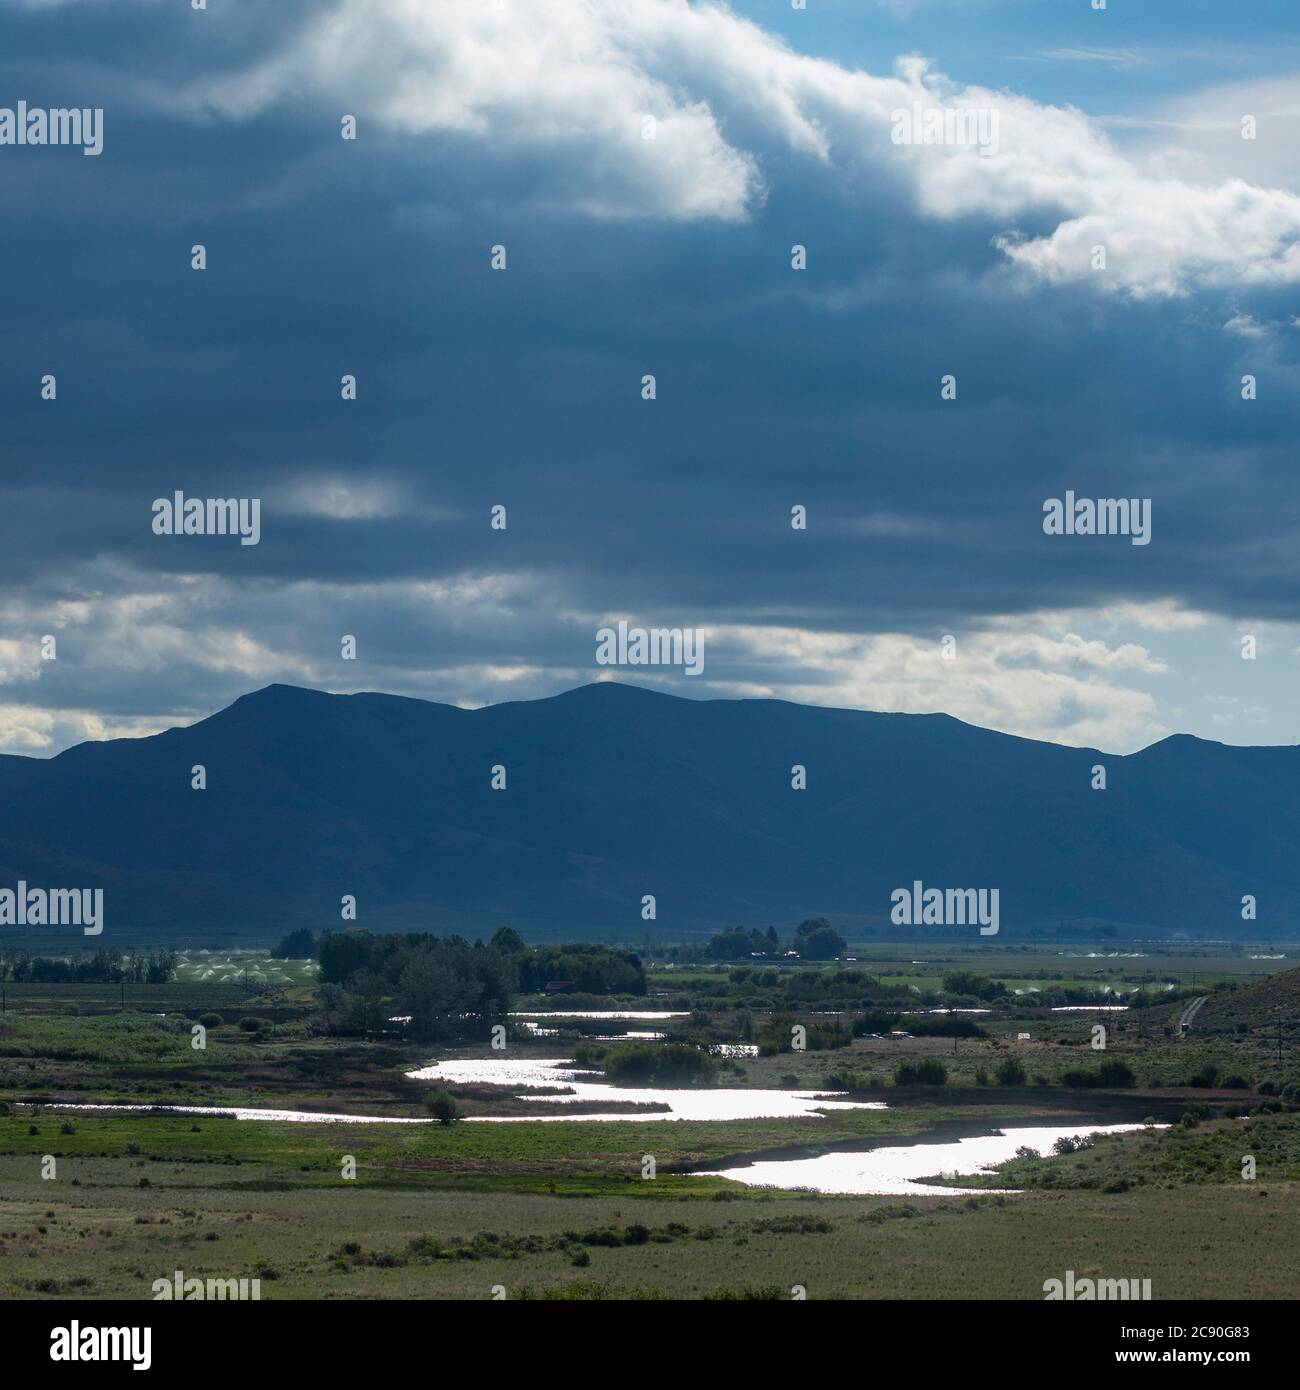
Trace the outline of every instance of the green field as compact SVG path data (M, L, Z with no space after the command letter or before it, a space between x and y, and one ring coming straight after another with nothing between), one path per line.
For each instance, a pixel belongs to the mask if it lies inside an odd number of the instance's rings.
M201 950L196 952L181 952L175 979L180 984L234 984L245 981L254 985L290 988L314 985L320 969L315 961L272 960L263 952L252 951L214 952Z

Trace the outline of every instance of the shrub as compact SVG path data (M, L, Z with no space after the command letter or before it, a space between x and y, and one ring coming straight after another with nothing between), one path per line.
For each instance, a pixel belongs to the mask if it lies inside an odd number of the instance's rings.
M1136 1083L1136 1077L1130 1066L1122 1060L1117 1059L1103 1063L1099 1070L1100 1085L1104 1087L1121 1088L1133 1087Z
M425 1098L425 1106L431 1116L444 1125L451 1125L458 1117L458 1107L454 1098L444 1091L439 1090L428 1094Z
M927 1085L945 1085L948 1079L947 1070L944 1064L936 1059L925 1059L920 1061L899 1063L894 1072L894 1086Z
M221 1026L224 1022L223 1016L218 1013L206 1013L201 1015L198 1021L202 1026L209 1029Z
M996 1070L997 1083L1002 1086L1017 1086L1024 1085L1026 1081L1026 1070L1018 1058L1008 1057L1001 1061Z
M1122 1061L1116 1060L1103 1063L1096 1072L1083 1069L1074 1069L1061 1074L1061 1085L1073 1088L1118 1088L1131 1087L1136 1084L1136 1077L1131 1068Z
M885 1035L898 1026L899 1014L880 1010L869 1010L855 1019L852 1025L853 1037L862 1037L875 1034Z
M237 1026L240 1030L251 1033L260 1030L263 1025L263 1021L257 1018L247 1016L240 1019Z
M620 1081L651 1081L661 1084L683 1083L692 1084L705 1080L713 1073L715 1064L708 1055L688 1044L666 1043L656 1046L633 1044L611 1048L606 1052L604 1061L607 1078Z

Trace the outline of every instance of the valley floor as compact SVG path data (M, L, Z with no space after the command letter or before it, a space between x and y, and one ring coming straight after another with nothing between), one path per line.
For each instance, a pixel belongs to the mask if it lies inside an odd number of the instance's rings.
M406 1075L435 1059L499 1057L485 1046L457 1048L337 1036L320 1027L311 980L262 1002L211 979L149 988L148 1007L124 1010L117 987L13 987L0 1026L0 1298L153 1298L155 1281L257 1279L265 1299L734 1298L1042 1300L1049 1279L1150 1279L1153 1299L1300 1299L1300 1109L1293 1093L1290 1034L1270 1022L1182 1037L1168 1009L1107 1016L1108 1048L1092 1051L1096 1014L1055 1015L1027 1006L981 1013L972 1037L868 1036L822 1049L720 1060L712 1082L725 1088L837 1091L881 1107L772 1119L478 1124L476 1116L540 1114L526 1093L479 1085L451 1086L460 1118L449 1125L427 1121L429 1085ZM751 1157L803 1157L833 1148L916 1144L1039 1124L1086 1135L1097 1125L1143 1124L1059 1155L1024 1156L957 1184L978 1193L850 1197L758 1188L705 1172ZM673 1012L680 1023L629 1026L687 1028L699 1048L750 1036L764 1015L724 992L746 989L722 970L656 976L650 996L619 1005ZM279 1123L199 1115L72 1111L72 1103L277 1107L423 1120L417 1124ZM569 1036L511 1035L510 1058L572 1057L579 1044ZM1131 1079L1115 1089L1076 1089L1070 1078L1105 1061L1124 1061ZM942 1085L899 1085L899 1066L942 1064ZM201 1051L192 1047L192 1020L206 1010L221 1011ZM1045 988L1058 960L1032 956L1016 962ZM1008 1057L1022 1063L1020 1082L997 1083ZM830 1014L813 1007L801 1015L813 1030Z

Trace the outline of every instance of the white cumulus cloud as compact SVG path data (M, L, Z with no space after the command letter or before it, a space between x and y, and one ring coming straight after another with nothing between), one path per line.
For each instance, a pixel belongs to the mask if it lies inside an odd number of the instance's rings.
M766 192L765 154L795 155L856 186L901 186L921 214L936 218L983 217L1007 224L995 243L1013 264L1050 282L1091 278L1098 287L1141 295L1176 295L1202 284L1279 284L1300 280L1300 196L1223 171L1207 178L1178 172L1167 148L1140 158L1116 149L1100 123L1081 111L949 80L916 55L903 57L889 75L875 75L804 54L724 5L681 0L550 0L546 4L481 0L344 0L326 12L312 12L288 43L250 69L207 82L188 95L190 109L243 119L281 102L314 102L358 118L363 139L371 128L405 138L468 141L482 155L529 155L546 162L536 197L595 216L744 220L761 208ZM997 151L968 144L893 144L894 112L921 107L997 112ZM1052 231L1022 235L1020 221L1057 219ZM1097 246L1106 248L1106 270L1093 270Z

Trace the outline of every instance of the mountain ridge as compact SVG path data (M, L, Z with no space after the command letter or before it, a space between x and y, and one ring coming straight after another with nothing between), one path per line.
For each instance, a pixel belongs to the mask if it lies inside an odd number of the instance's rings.
M210 924L263 933L281 926L339 926L342 895L357 896L359 925L397 925L470 914L583 923L636 936L840 914L885 924L892 890L920 880L930 887L999 888L1003 925L1026 930L1071 919L1145 932L1242 933L1241 897L1253 893L1261 906L1256 935L1300 926L1300 872L1289 839L1300 814L1300 761L1295 748L1242 748L1176 735L1124 756L988 731L945 714L884 713L764 700L700 700L607 680L544 698L467 708L378 692L338 694L278 682L250 692L203 720L143 737L81 743L49 759L0 759L0 881L105 887L108 920L178 934ZM644 895L656 897L656 921L641 920ZM791 789L794 766L807 768L807 790ZM193 766L205 767L207 789L190 788ZM491 789L492 767L506 768L506 790ZM1106 767L1107 790L1092 789L1092 768Z

